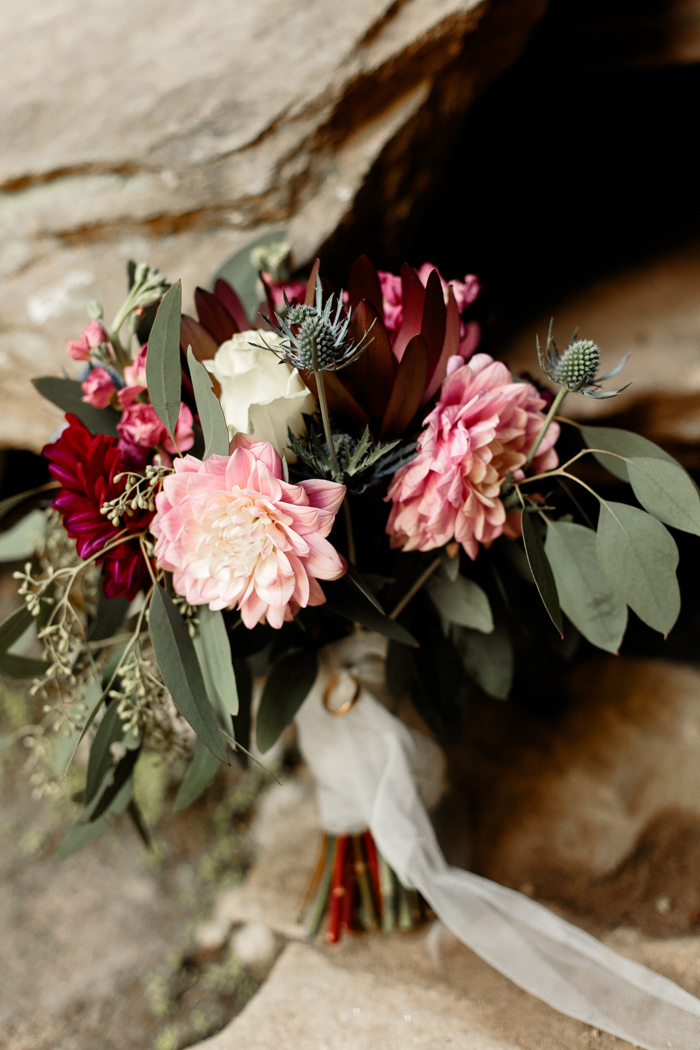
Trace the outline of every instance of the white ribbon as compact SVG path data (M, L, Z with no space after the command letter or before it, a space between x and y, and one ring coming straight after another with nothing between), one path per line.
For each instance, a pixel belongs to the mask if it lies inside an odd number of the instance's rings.
M379 850L405 886L419 890L441 921L466 945L502 974L558 1011L650 1050L700 1050L700 1001L668 979L612 951L596 939L524 895L475 874L446 864L416 783L416 774L424 759L410 730L377 701L367 687L367 666L377 668L385 652L386 640L374 634L358 633L321 651L318 679L297 716L299 746L316 779L320 821L326 832L355 834L369 827ZM341 718L331 714L323 707L323 695L332 679L344 671L357 677L363 684L357 703Z

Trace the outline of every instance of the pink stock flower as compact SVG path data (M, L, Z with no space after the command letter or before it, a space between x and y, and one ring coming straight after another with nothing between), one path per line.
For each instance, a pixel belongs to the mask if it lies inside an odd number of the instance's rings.
M402 288L400 276L382 271L378 271L383 300L384 322L392 340L399 330L403 319ZM463 282L454 280L446 281L437 270L440 279L444 296L447 303L448 290L451 286L460 314L476 299L481 288L477 276L472 274L466 275ZM431 272L438 269L433 264L425 262L419 267L416 272L423 286L427 286L428 279ZM461 334L463 341L468 327L463 324ZM467 353L463 353L460 346L460 354L466 358Z
M325 598L317 579L335 580L345 572L344 561L326 538L346 492L343 485L313 478L296 484L284 483L280 456L269 443L238 434L231 457L212 455L205 463L189 455L174 462L175 473L167 477L156 499L156 514L151 528L157 539L155 553L159 565L173 573L173 587L193 605L209 604L210 609L238 608L246 628L263 621L278 629L302 607L324 604Z
M96 367L91 370L86 380L81 384L84 395L82 400L98 408L103 408L107 407L116 388L114 383L107 370L101 367Z
M138 386L145 390L147 386L146 375L146 364L147 344L142 346L137 356L132 363L124 368L124 378L128 388Z
M426 427L418 441L419 450L416 458L393 477L386 500L394 501L387 525L391 546L411 550L430 550L456 539L474 560L480 543L487 548L507 527L505 509L498 493L509 469L517 480L523 476L521 469L542 423L545 402L531 384L514 382L506 365L480 353L466 365L460 356L451 357L438 402L425 421ZM555 467L559 459L553 447L559 435L559 424L552 423L532 464L538 472Z
M138 395L138 388L132 387L120 392L119 401L125 407L117 428L120 437L119 447L123 454L129 456L135 461L144 456L136 450L150 449L160 446L170 453L174 454L179 450L183 452L191 448L194 442L192 411L182 402L175 430L176 447L151 404L134 400Z
M108 341L107 333L98 321L91 321L82 332L80 340L72 340L68 342L66 350L67 354L76 361L87 361L90 357L91 350L101 343Z

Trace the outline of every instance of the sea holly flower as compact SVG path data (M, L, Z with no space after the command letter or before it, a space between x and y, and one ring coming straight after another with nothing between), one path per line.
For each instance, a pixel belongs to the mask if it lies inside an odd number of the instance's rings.
M125 528L131 533L144 532L152 516L150 512L138 511L116 524L100 511L107 501L118 499L126 484L125 463L115 438L107 435L93 435L74 414L68 413L66 417L68 425L55 442L44 447L42 453L49 462L49 470L53 478L60 482L61 488L52 505L60 513L68 536L75 540L78 555L85 560L103 549ZM103 589L108 598L123 597L133 599L149 578L146 564L142 556L138 538L127 538L96 560L103 565Z
M425 420L426 428L418 439L418 455L394 475L386 498L393 503L387 526L391 547L426 551L456 540L474 560L481 545L487 547L507 529L506 510L500 496L501 485L509 473L519 481L527 455L543 422L544 401L532 384L515 382L506 366L485 354L477 354L466 365L460 356L451 357L437 404ZM559 461L553 447L559 435L558 424L552 423L543 439L535 465L537 470L553 469Z
M629 383L615 391L602 391L599 386L604 381L620 373L629 358L629 354L624 355L618 365L607 373L601 376L597 375L600 362L600 349L593 341L577 339L575 334L567 349L561 355L551 335L551 323L544 354L537 341L537 350L540 366L544 372L566 392L579 392L588 397L599 399L614 397L628 387Z
M82 400L97 408L104 408L108 406L116 389L114 381L107 370L101 367L96 367L91 369L87 378L81 385L84 395Z
M345 572L345 563L327 538L345 494L345 486L316 478L294 484L284 482L281 458L269 443L238 434L231 457L212 455L205 463L189 455L174 462L174 473L166 478L156 500L157 512L151 528L157 539L155 553L159 565L173 573L173 588L192 605L208 604L212 610L239 608L244 625L250 628L263 621L278 629L302 607L324 604L325 597L317 580L335 580Z
M107 333L100 323L96 320L92 320L83 331L79 340L72 340L68 342L66 352L70 357L77 361L88 361L94 348L108 341Z
M370 339L369 331L363 333L360 339L355 341L347 336L352 314L351 308L344 312L343 296L329 296L324 306L321 279L317 276L315 298L315 305L290 304L285 295L286 317L277 314L269 323L281 338L277 346L268 346L278 357L299 370L316 372L340 370L355 361L367 346Z

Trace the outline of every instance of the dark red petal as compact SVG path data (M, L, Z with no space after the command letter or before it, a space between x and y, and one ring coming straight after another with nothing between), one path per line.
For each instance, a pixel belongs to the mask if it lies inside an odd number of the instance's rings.
M428 350L424 337L419 334L411 339L400 362L381 429L380 438L397 438L402 436L418 410L427 383L428 363Z
M233 318L222 302L210 292L198 287L195 291L195 303L200 324L206 329L216 342L217 346L228 340L239 330Z
M428 278L425 294L421 325L421 333L426 341L429 353L428 380L432 378L441 356L445 338L446 324L446 311L441 282L437 270L432 270Z
M246 312L239 298L233 288L224 280L220 278L215 283L214 294L224 305L236 323L240 331L245 331L250 330L251 325Z
M425 290L415 270L404 263L401 268L402 296L402 306L403 310L402 323L393 346L393 351L396 357L400 361L410 340L421 331L422 318L425 295Z
M366 300L374 306L380 318L384 320L383 305L383 300L380 281L376 269L367 256L363 255L357 259L352 268L348 285L348 298L350 306L354 309L359 305L362 300Z

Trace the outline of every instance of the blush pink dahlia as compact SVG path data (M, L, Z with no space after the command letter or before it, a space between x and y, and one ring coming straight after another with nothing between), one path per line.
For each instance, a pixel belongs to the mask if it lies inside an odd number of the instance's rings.
M394 501L387 526L391 546L411 550L430 550L456 539L473 560L481 544L487 548L504 530L507 515L498 493L509 469L516 478L522 477L521 467L542 423L545 403L532 384L514 382L507 366L485 354L477 354L466 365L461 357L451 357L438 402L426 419L416 458L395 474L386 499ZM559 460L553 447L559 435L559 426L552 422L533 463L537 472L553 468Z
M211 609L238 608L248 629L263 621L278 629L302 607L320 605L326 600L317 579L335 580L346 572L343 560L326 538L346 492L343 485L313 478L294 485L283 481L281 458L269 443L238 434L231 457L213 455L205 463L191 456L175 460L173 474L167 477L156 500L157 512L151 528L157 539L155 553L159 565L173 573L173 587L193 605L209 604Z

